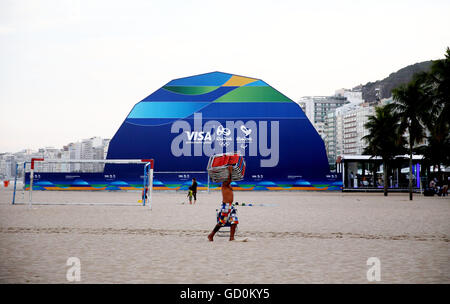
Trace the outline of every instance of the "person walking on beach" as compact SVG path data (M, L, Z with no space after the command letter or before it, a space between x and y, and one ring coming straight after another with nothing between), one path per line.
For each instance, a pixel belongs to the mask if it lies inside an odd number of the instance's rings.
M189 188L190 191L192 191L192 195L194 199L194 204L196 203L197 187L197 185L196 178L192 178L192 184ZM190 199L190 204L191 202L191 197Z
M144 188L142 192L142 200L143 202L145 197L145 200L148 200L148 188L147 186L145 187Z
M192 200L193 194L191 193L193 193L191 189L190 190L190 186L188 192L187 196L189 200L189 204L192 204Z
M227 181L223 181L221 189L222 191L222 204L220 209L219 214L218 222L212 231L208 236L208 241L213 241L214 236L218 230L226 224L229 223L231 224L230 231L230 236L229 240L234 242L235 238L234 237L237 225L239 222L236 214L236 210L232 204L234 198L233 194L233 190L231 186L231 180L232 168L230 165L228 168L228 173L229 173Z

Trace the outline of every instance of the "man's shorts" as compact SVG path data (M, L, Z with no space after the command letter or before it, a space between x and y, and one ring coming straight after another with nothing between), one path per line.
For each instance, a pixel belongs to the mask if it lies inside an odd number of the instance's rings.
M218 220L218 224L222 226L224 226L227 224L237 224L239 223L238 218L236 212L236 210L232 204L224 203L222 203L221 208L219 211Z

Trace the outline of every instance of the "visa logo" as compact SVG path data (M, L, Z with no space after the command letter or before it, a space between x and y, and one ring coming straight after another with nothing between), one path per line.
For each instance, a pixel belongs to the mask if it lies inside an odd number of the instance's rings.
M212 137L210 133L201 131L202 132L195 131L189 132L191 131L186 131L187 137L189 141L201 141L203 140L208 141L212 141Z

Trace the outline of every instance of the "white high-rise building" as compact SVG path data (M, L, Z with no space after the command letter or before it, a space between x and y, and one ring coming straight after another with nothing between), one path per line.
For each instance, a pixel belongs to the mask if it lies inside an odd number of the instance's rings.
M37 151L27 149L14 153L0 153L0 179L10 179L14 177L17 163L29 162L33 158L56 159L64 160L85 159L106 159L110 139L104 139L100 137L93 137L88 139L85 139L80 142L71 143L65 146L61 149L50 147L41 148ZM66 163L62 162L58 163L40 162L35 162L35 170L43 172L102 172L105 164L89 163L85 164L75 163ZM19 170L19 177L22 177L22 170Z
M328 112L326 119L324 126L324 135L323 137L326 150L329 163L330 166L334 166L335 163L337 158L337 145L336 138L337 140L336 131L337 130L336 123L337 123L336 118L336 114L335 116L336 111L332 112Z
M103 139L103 151L104 149L103 159L106 159L109 147L110 139Z
M93 141L90 139L83 139L81 143L81 159L93 159ZM93 164L91 163L83 163L81 166L83 172L93 172Z
M322 138L324 138L325 125L326 119L328 113L333 112L338 108L344 105L349 103L346 97L340 96L310 96L306 97L302 97L298 103L305 113L308 118Z
M351 103L360 104L358 103L363 103L364 101L362 97L362 92L361 87L357 87L355 88L350 90L348 89L340 89L335 91L335 95L337 96L344 97Z
M68 146L69 155L69 159L81 159L82 151L82 146L80 142L75 142L77 143L70 143ZM77 163L71 163L70 166L70 172L80 172L81 170L81 164Z
M81 145L81 159L104 159L104 140L99 137L93 137L91 138L82 140ZM82 165L82 172L99 172L103 171L103 165L101 164L90 163L86 163Z
M14 176L15 168L15 162L14 155L10 153L3 153L1 154L0 155L0 180L7 180L11 179L12 176Z
M38 152L42 158L47 159L56 159L60 158L60 150L53 147L46 147L38 150ZM57 164L53 163L45 163L37 162L36 165L36 170L48 172L56 172L57 170Z
M367 103L362 103L360 104L349 104L337 109L332 116L335 124L334 138L331 137L326 140L335 143L334 157L334 161L337 156L345 154L362 154L366 144L362 139L368 132L364 125L368 122L368 117L375 114L375 105Z
M305 109L304 111L309 120L314 124L322 122L325 122L325 118L327 113L333 111L337 108L349 103L345 97L339 96L309 96L307 97L302 97L299 102L300 106Z
M63 160L70 160L70 153L67 146L66 145L60 153L60 159ZM58 165L57 172L70 172L70 164L68 163L59 163Z

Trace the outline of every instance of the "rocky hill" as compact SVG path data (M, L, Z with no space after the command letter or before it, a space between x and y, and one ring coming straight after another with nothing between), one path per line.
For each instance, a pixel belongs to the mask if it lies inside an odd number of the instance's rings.
M428 71L430 68L432 61L426 61L410 65L397 71L391 74L385 79L374 82L370 82L362 86L362 96L365 101L371 102L377 100L377 95L376 91L379 89L380 99L391 97L391 90L402 84L408 83L412 78L414 74L419 72Z

